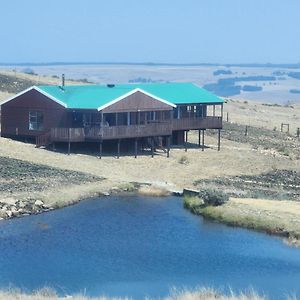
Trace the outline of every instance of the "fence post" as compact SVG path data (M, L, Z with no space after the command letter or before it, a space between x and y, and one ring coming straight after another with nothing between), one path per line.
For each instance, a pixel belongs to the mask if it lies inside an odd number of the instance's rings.
M248 134L248 125L246 125L245 130L245 136L249 135Z

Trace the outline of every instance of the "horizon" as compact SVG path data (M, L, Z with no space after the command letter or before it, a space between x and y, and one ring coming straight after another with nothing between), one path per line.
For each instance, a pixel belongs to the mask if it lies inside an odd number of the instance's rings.
M271 67L296 68L300 67L300 62L277 62L279 63L271 62L260 62L262 63L254 62L227 63L209 62L184 62L180 63L164 62L144 62L122 61L61 61L51 61L29 62L23 61L25 62L0 62L0 66L45 66L76 65L127 65L156 66L213 66L236 67Z

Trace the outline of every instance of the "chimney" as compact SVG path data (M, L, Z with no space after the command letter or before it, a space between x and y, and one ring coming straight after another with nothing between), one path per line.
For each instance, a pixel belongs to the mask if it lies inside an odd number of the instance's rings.
M65 83L65 74L62 74L62 88L64 91Z

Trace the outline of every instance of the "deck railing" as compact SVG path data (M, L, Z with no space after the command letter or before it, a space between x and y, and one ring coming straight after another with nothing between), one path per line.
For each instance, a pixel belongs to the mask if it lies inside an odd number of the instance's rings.
M171 135L173 130L212 129L217 129L222 128L222 117L212 117L198 118L194 118L189 118L175 119L163 122L157 122L140 125L131 125L113 126L103 127L99 126L82 128L52 128L50 135L51 141L56 142L82 142L88 140L93 141L100 140L132 138L159 136L164 136Z
M150 123L142 125L128 125L104 127L93 127L85 129L85 135L86 139L112 139L127 138L144 137L157 136L172 135L172 126L171 122L160 122L158 123Z
M172 130L183 130L204 129L217 129L222 128L222 117L217 117L210 116L202 118L197 117L193 118L189 118L173 119L172 122Z
M70 141L73 142L81 142L85 140L84 128L52 128L51 131L51 139L52 141L61 142L66 142Z

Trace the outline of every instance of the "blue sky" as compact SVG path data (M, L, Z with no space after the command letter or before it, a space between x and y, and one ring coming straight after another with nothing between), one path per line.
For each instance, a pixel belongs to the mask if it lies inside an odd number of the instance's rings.
M184 63L202 62L235 63L269 62L274 63L293 63L300 62L300 0L294 0L130 0L87 0L83 1L69 0L0 0L1 8L0 29L0 62L51 62L55 61L142 62L161 62Z

